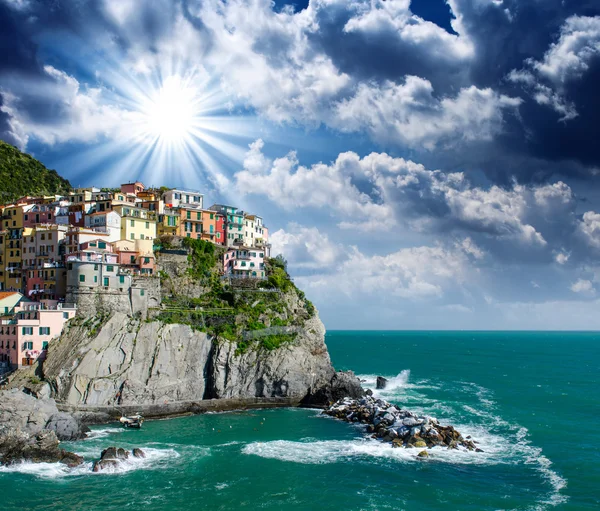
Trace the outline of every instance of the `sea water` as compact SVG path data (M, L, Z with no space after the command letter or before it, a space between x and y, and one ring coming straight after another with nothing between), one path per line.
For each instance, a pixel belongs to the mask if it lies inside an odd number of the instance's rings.
M84 456L87 464L72 470L58 464L26 464L0 469L0 510L31 509L53 511L152 509L169 510L224 509L469 510L599 510L600 502L600 334L551 332L337 332L326 335L333 364L339 369L353 369L376 394L416 413L432 415L478 441L483 453L433 448L427 460L418 459L416 449L398 449L366 437L361 426L343 423L308 409L253 410L146 422L142 430L124 430L116 424L97 426L87 440L63 445ZM103 448L112 445L143 448L146 459L131 459L112 471L91 473L91 465ZM378 374L390 379L387 388L378 392L374 387Z

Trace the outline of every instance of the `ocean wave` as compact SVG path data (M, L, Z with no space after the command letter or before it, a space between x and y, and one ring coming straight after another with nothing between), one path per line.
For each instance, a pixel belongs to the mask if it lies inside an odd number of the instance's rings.
M92 472L93 462L88 460L76 467L70 468L61 463L44 463L22 462L7 466L0 466L0 473L17 473L31 475L41 479L54 479L77 476L87 476L91 475L96 476L102 475L121 474L137 470L144 470L162 468L166 467L166 462L179 457L179 453L173 449L162 449L143 447L142 449L147 456L144 458L136 458L131 455L129 459L121 461L117 467L109 467L99 472Z
M262 457L303 464L329 464L353 458L383 458L403 462L423 462L416 455L424 449L394 448L390 444L369 438L346 441L337 440L298 442L294 441L280 440L265 442L256 442L245 445L242 449L242 453ZM450 450L444 447L435 447L426 449L430 455L427 461L444 462L456 464L493 464L503 462L498 455L501 451L500 441L490 442L487 438L479 443L484 450L484 453L477 453L462 448Z
M85 440L94 440L107 437L114 434L119 434L124 432L126 428L120 427L106 427L108 428L94 429L87 433Z

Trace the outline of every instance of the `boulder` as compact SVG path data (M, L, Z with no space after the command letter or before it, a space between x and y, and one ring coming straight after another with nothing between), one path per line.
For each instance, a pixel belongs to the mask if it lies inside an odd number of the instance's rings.
M377 376L376 381L376 389L383 390L381 389L385 389L386 385L387 385L388 381L387 379L381 376Z
M425 450L424 450L420 452L416 455L420 458L425 458L429 457L429 453Z

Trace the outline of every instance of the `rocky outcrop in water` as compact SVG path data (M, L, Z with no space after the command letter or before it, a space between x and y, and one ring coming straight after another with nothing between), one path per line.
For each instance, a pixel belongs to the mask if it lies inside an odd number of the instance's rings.
M373 438L378 438L385 442L391 443L393 447L418 448L429 448L439 446L454 449L462 448L472 451L483 452L477 446L475 441L469 438L465 438L451 426L442 426L437 419L427 416L419 416L406 410L401 409L384 400L367 395L359 400L348 398L341 399L325 410L323 413L347 422L356 422L366 425L366 431L371 434ZM427 450L418 454L422 458L428 456Z
M94 462L92 469L93 472L99 472L105 470L118 468L119 465L130 458L130 452L127 450L113 446L105 449L101 452L100 459ZM135 447L131 452L132 458L145 458L146 456L143 450Z
M74 417L58 411L56 404L53 399L38 399L16 390L0 392L0 464L8 464L22 461L45 462L61 462L73 467L83 462L82 458L59 447L60 440L75 440L83 437L88 429L80 424Z
M387 379L381 376L377 376L376 381L376 389L380 390L385 389L386 385L387 385L388 381Z

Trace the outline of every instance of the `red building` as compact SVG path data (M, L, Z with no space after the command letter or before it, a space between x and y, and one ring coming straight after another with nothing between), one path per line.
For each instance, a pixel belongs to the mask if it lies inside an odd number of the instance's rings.
M226 219L224 215L217 213L216 216L216 224L214 242L220 245L226 245Z

